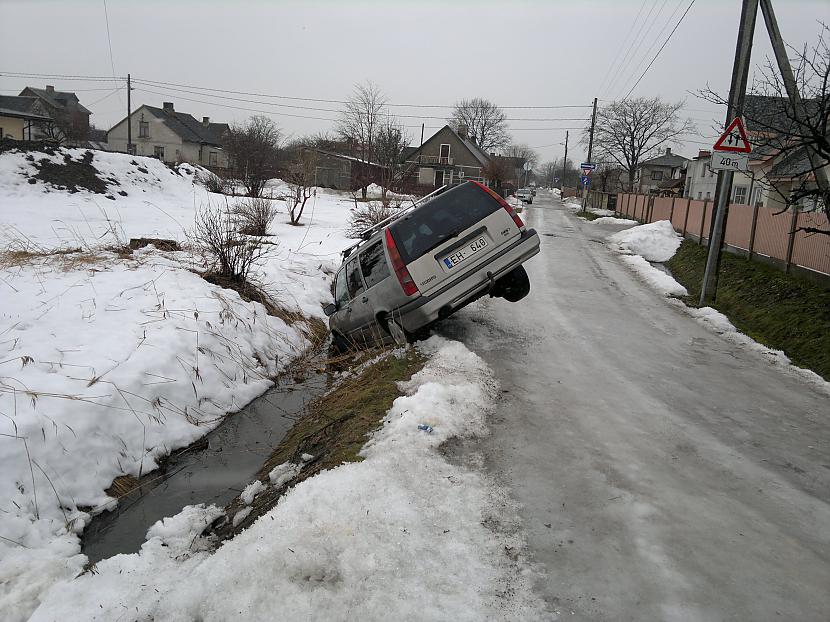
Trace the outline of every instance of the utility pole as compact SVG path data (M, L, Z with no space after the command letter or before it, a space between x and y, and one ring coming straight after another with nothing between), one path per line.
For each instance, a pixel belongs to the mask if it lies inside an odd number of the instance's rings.
M570 132L566 131L566 135L565 148L563 162L563 171L560 186L560 188L564 188L566 177L567 158L568 148L569 133Z
M752 45L759 0L743 0L733 68L727 112L724 127L726 128L735 117L742 115L749 69ZM709 246L700 299L701 306L714 299L717 287L718 263L723 240L726 221L726 213L732 186L733 170L721 170L718 175L715 210L713 222L710 232Z
M595 126L597 105L597 98L594 98L593 103L593 108L591 124L589 134L589 143L587 157L587 162L591 164L592 158L592 150ZM588 187L583 185L583 195L582 206L583 212L586 208L587 202Z
M127 79L127 153L133 155L132 142L131 119L131 78L128 72Z

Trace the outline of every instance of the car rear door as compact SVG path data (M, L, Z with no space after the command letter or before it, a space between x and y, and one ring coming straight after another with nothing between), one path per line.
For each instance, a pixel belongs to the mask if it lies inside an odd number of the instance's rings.
M442 194L397 220L389 227L400 253L421 294L425 295L437 288L474 271L482 266L503 247L512 243L521 235L519 222L489 190L473 182L467 182Z

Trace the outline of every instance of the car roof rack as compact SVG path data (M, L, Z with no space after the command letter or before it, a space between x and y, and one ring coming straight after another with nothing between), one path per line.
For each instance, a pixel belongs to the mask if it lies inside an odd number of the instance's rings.
M409 206L400 209L389 217L373 225L360 233L360 240L341 252L342 258L344 259L351 255L355 250L369 239L380 229L400 218L423 202L433 198L442 193L450 186L446 184L413 202Z

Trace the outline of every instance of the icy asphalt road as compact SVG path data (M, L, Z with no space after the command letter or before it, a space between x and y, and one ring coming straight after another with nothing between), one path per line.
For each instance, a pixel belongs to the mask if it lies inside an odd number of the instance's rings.
M771 365L760 355L725 341L646 287L600 241L616 227L592 225L573 216L558 201L540 193L523 217L542 235L542 253L528 263L533 289L529 297L517 305L489 300L467 308L442 326L440 332L460 339L486 359L507 391L491 426L492 436L480 445L495 476L506 484L521 504L531 552L547 574L537 585L538 591L563 620L830 621L830 398L799 378Z

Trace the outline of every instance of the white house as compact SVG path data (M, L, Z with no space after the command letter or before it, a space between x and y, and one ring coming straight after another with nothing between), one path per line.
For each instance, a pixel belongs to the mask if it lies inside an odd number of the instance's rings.
M144 104L131 114L131 123L133 152L138 155L154 156L167 163L189 162L206 166L224 168L228 168L228 156L222 145L223 134L229 130L229 125L225 123L211 123L209 117L203 117L201 123L190 114L175 111L173 102L164 102L162 109ZM125 118L108 131L109 150L127 152L127 119Z

